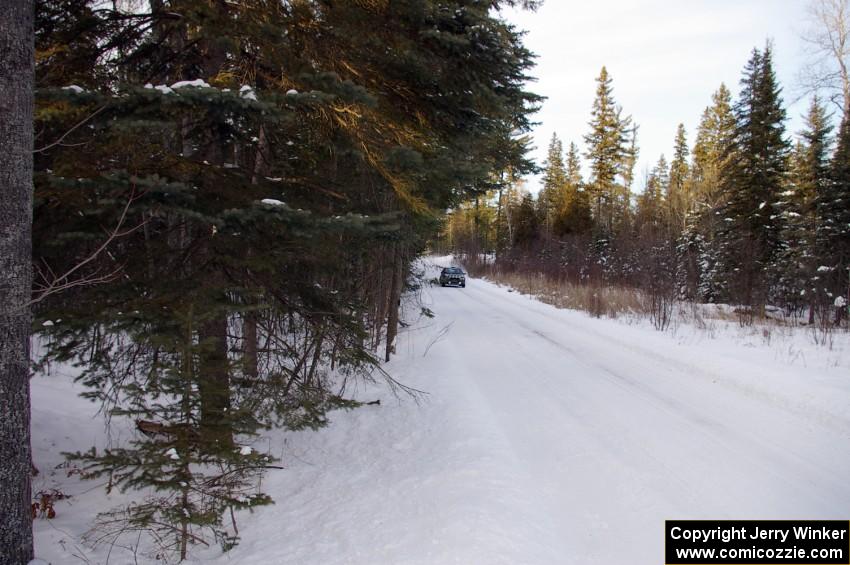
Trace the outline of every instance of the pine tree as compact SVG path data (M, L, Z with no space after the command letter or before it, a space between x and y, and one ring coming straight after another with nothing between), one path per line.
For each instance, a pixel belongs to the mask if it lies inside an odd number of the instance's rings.
M819 281L825 274L817 272L822 263L822 250L818 248L816 237L822 223L817 203L829 190L829 157L831 127L824 107L819 98L814 96L806 119L806 129L800 133L800 140L791 155L788 187L779 203L784 222L783 245L777 265L778 288L777 294L788 308L796 308L803 305L809 306L809 323L813 323L816 308L823 305L825 293L830 291Z
M540 213L546 233L551 234L561 196L566 187L567 180L563 157L563 145L555 132L553 135L548 150L546 162L543 167L543 184L538 199Z
M540 220L533 196L527 192L522 195L514 216L515 228L513 245L517 247L528 247L536 241L540 233Z
M696 205L699 210L713 209L717 206L720 194L719 185L720 175L726 159L733 153L732 147L736 124L732 106L731 94L726 86L722 84L712 97L712 105L707 107L703 113L698 129L693 151L693 159L691 167L691 177L694 188L694 197Z
M604 66L597 80L597 89L592 111L590 124L591 132L584 137L587 147L586 158L590 161L591 177L588 187L595 223L601 233L611 234L614 228L617 212L623 212L624 185L617 182L624 169L623 164L629 153L627 130L630 126L630 120L621 117L621 111L613 97L612 80Z
M618 197L617 215L619 219L618 224L618 229L624 231L628 229L631 220L632 202L632 191L635 175L635 169L640 153L638 142L639 125L635 124L631 116L627 116L621 123L627 139L626 149L620 165L622 183Z
M670 226L673 231L673 237L684 228L685 219L691 208L691 201L688 158L689 154L685 128L683 124L679 124L675 137L673 159L670 164L669 185L666 197L667 211Z
M694 183L688 162L689 152L684 124L678 124L674 145L674 157L670 167L670 181L666 203L666 212L669 236L676 246L676 254L675 273L679 299L694 299L697 295L697 290L701 276L698 257L703 252L702 239L698 231L698 221L693 193Z
M643 192L638 196L635 223L636 230L642 237L655 240L661 237L666 230L666 223L664 211L665 207L665 196L669 191L670 178L669 173L670 168L664 155L661 155L649 175Z
M566 172L566 178L568 185L579 187L583 184L579 151L577 145L571 141L567 155Z
M499 211L497 215L497 231L500 235L500 248L504 250L510 250L513 246L516 238L518 210L524 196L527 192L524 186L524 179L517 177L510 177L501 195L500 199L498 203Z
M712 105L705 109L700 122L694 146L690 179L693 189L695 216L689 223L688 241L699 245L699 254L694 264L697 270L694 275L699 281L696 297L704 301L713 302L723 298L728 283L722 262L721 248L725 242L720 235L725 228L721 208L723 193L721 189L721 176L729 160L736 153L733 146L736 123L732 108L731 94L724 84L712 95ZM689 242L689 248L696 250Z
M770 286L767 273L773 266L780 247L782 223L777 204L784 186L787 165L788 143L784 136L785 113L773 69L772 49L769 44L763 51L755 50L743 73L741 94L735 106L736 124L734 147L724 168L722 183L726 201L721 212L726 225L722 227L725 249L724 264L733 286L734 299L749 306L764 306L769 298Z
M841 296L845 297L845 303L850 303L850 115L844 113L838 132L836 148L829 167L830 181L826 188L816 199L816 205L820 221L817 237L817 247L825 267L829 268L829 291L836 297Z
M46 297L38 318L67 320L53 326L49 358L81 361L89 397L105 404L106 412L137 421L138 436L116 450L77 454L91 476L110 474L114 487L156 489L156 497L118 514L135 525L153 528L185 559L189 546L209 531L226 549L236 541L221 520L225 512L269 503L263 493L244 494L270 459L247 448L258 428L277 425L293 429L323 426L332 407L357 405L338 397L328 365L341 375L364 376L378 365L377 344L383 341L388 356L401 323L398 309L410 263L440 226L438 212L496 187L500 170L530 170L521 139L539 98L523 89L533 59L514 28L493 15L499 4L439 3L239 3L199 0L153 1L150 13L138 13L92 1L51 0L42 4L39 67L40 87L38 123L43 149L36 154L36 261L59 271L91 255L84 273L101 283ZM81 119L87 124L52 144ZM93 255L105 240L110 252ZM270 345L258 352L260 338Z
M593 222L590 203L587 191L583 181L580 169L580 159L578 149L574 143L570 143L567 159L566 174L566 180L557 200L557 208L554 228L555 234L561 237L568 235L577 235L584 236L590 234L593 228Z

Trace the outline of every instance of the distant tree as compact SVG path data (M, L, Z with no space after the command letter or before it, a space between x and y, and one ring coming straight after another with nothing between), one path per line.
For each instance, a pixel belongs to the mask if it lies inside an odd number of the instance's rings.
M689 151L684 124L678 124L674 143L674 156L670 165L669 184L666 200L665 213L668 236L676 248L675 267L675 275L677 282L678 295L680 299L692 299L696 297L700 273L698 256L702 251L702 239L698 231L698 222L694 194L694 179L691 173L689 163Z
M514 233L514 245L518 247L526 247L536 241L539 236L540 230L540 220L533 196L527 191L522 197L514 215L515 230Z
M827 187L817 198L816 204L820 221L817 236L817 247L826 267L830 269L830 291L836 296L844 296L846 301L850 304L850 204L850 140L850 113L844 113L838 132L836 149L831 161L829 173L830 181Z
M569 148L567 155L566 172L567 183L573 186L579 186L583 183L579 150L575 143L571 142Z
M699 280L695 297L708 302L716 301L722 296L728 283L721 260L721 250L724 240L718 236L724 228L725 223L720 212L723 196L721 188L721 176L728 162L736 154L733 145L736 126L731 94L725 85L721 84L719 88L712 96L712 104L704 110L697 132L692 157L690 176L694 201L694 217L688 220L689 230L687 237L689 253L696 252L700 254L694 264L699 271L692 276ZM693 246L699 241L699 249Z
M623 127L627 137L627 143L625 152L620 166L621 170L622 185L619 197L619 213L623 216L621 219L621 225L628 221L627 215L631 212L631 199L635 176L635 168L637 164L640 153L640 149L638 143L638 136L639 126L635 124L631 116L627 116L623 121Z
M563 158L563 144L554 132L549 145L546 160L543 167L543 184L538 199L540 214L546 234L551 234L559 199L567 184L567 175Z
M695 204L698 210L703 210L716 207L718 203L720 174L725 162L733 152L731 148L734 140L736 123L733 111L731 94L726 85L722 84L712 96L712 105L707 107L704 111L698 128L692 156L691 179L693 185Z
M661 156L649 174L643 192L638 196L635 223L636 231L643 237L657 239L666 231L665 196L669 191L670 180L668 163L664 155Z
M669 182L668 191L666 197L667 211L671 228L675 234L683 229L686 217L691 208L692 202L692 197L690 193L691 183L689 176L689 151L684 124L679 124L675 137L673 159L670 164Z
M498 203L494 194L490 193L472 202L464 202L454 209L449 215L446 228L449 246L457 253L469 256L471 260L475 260L475 255L479 253L490 253L496 249L498 224L497 218L498 210Z
M524 195L528 193L525 187L525 181L520 178L511 178L504 189L501 191L498 203L497 225L496 229L499 236L499 249L508 249L512 247L516 239L518 211Z
M562 237L566 235L588 235L593 229L593 220L588 192L583 182L580 167L580 159L577 147L574 143L570 143L567 159L566 172L566 181L558 196L554 226L554 231L557 236Z
M829 156L831 143L829 118L819 98L814 96L807 116L805 129L800 133L800 139L791 154L787 188L778 204L783 218L782 248L776 266L778 294L786 305L793 308L801 303L809 306L809 323L813 323L816 309L823 306L825 295L824 284L818 279L825 278L825 273L818 274L817 269L824 260L824 250L818 248L817 235L821 228L820 210L817 204L828 194L830 186Z
M773 68L772 48L769 43L762 52L755 49L743 72L741 93L735 106L736 126L733 148L724 167L722 182L725 200L721 213L723 217L722 231L725 247L725 268L734 285L734 299L749 306L764 306L768 298L770 284L766 275L777 255L781 241L782 219L777 206L785 181L789 144L784 135L785 112Z
M850 0L810 0L808 4L808 29L803 33L803 38L811 48L809 64L805 66L800 78L803 86L813 93L826 91L830 93L830 99L843 113L847 113L850 102Z
M624 183L620 182L623 171L623 164L630 151L628 132L631 125L631 119L621 117L622 112L613 96L612 80L607 70L604 66L598 76L596 94L589 123L591 131L584 137L587 148L586 157L589 161L591 176L588 187L595 224L601 231L608 234L612 233L615 223L617 212L623 212Z

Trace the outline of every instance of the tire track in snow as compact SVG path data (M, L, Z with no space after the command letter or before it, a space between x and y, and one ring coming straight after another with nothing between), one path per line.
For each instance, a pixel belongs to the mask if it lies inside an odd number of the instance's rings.
M613 369L591 351L582 353L545 333L526 324L514 312L513 323L573 357L578 362L589 368L598 370L611 381L642 396L645 400L675 416L685 418L717 443L735 442L741 445L735 450L736 456L755 460L769 458L775 463L765 471L792 487L796 485L795 480L788 477L787 468L797 468L804 472L797 475L817 476L819 485L828 484L830 493L846 491L844 473L819 463L817 459L796 453L790 445L776 437L784 434L774 432L770 435L752 433L753 429L740 426L730 426L717 418L726 415L731 408L727 400L746 394L751 399L750 390L732 387L722 391L710 390L708 395L699 394L700 385L712 378L712 374L697 367L677 361L670 367L666 365L670 358L637 346L628 347L632 359L631 370L635 373L649 361L650 370L643 369L645 380L637 380ZM612 344L622 345L621 341L593 330L579 332L551 306L543 305L541 309L525 308L511 300L496 301L490 296L485 296L488 300L477 300L510 316L506 305L539 315L558 324L559 329L569 330L572 336L581 338L576 342L586 346L589 336L602 338ZM837 433L833 439L839 445L846 441L847 420L841 420L838 426L835 418L815 417L800 410L790 410L789 405L765 402L763 407L773 412L784 411L788 414L781 419L788 429L804 425L813 420ZM691 399L680 394L677 398L647 384L666 373L684 377L685 386L678 382L680 392L689 392ZM715 403L715 410L705 415L705 407L696 408L698 402L704 403L708 397L719 393L727 399ZM835 503L831 495L818 495L827 505ZM492 283L477 281L485 287L476 290L494 291ZM818 430L816 439L822 444L828 444L824 439L824 430ZM695 374L700 374L703 383L685 380ZM850 505L850 495L844 494L843 500ZM757 400L766 401L767 397L759 396ZM666 364L659 366L656 360ZM588 319L589 326L594 320ZM487 295L493 292L480 292Z
M554 312L541 312L535 307L523 307L514 296L487 287L489 283L471 280L465 292L447 294L436 303L456 315L456 332L478 334L479 344L489 346L489 359L471 358L464 367L492 408L492 420L502 427L534 426L543 439L536 443L526 434L506 432L522 457L530 460L526 464L532 474L546 475L544 467L560 455L570 458L569 450L556 454L558 434L550 434L540 422L529 423L529 411L514 408L509 386L532 390L540 412L551 419L551 424L580 431L562 436L603 465L620 466L619 473L599 472L613 482L624 481L634 493L618 491L629 500L620 505L605 500L604 488L592 483L603 516L640 507L666 509L666 517L741 517L734 508L758 508L759 517L793 507L800 516L795 500L804 500L809 514L842 508L850 501L842 472L807 457L763 431L744 412L751 410L786 426L813 422L772 403L758 402L738 388L717 386L707 371L694 380L693 367L679 361L667 367L665 355L648 355L641 347L623 347L620 341L576 325ZM582 530L585 535L570 536L571 545L582 547L595 529L587 524L587 508L573 510L586 521L561 515L563 527ZM504 375L510 356L521 359L533 370ZM610 548L591 542L583 557L604 560ZM569 345L549 334L555 329L574 338ZM554 357L570 371L569 377L546 360ZM579 464L577 480L595 482ZM618 408L606 407L606 400L613 398L622 405ZM566 488L562 500L578 498ZM493 374L504 381L494 390ZM595 406L599 413L581 408L582 404ZM551 484L541 491L553 494ZM820 437L824 430L818 429L813 436ZM617 413L625 405L629 413ZM695 463L702 471L690 469Z

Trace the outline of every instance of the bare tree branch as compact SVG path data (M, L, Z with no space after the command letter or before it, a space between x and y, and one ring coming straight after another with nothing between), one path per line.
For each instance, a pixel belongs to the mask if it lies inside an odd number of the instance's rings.
M808 28L801 37L810 46L809 65L798 76L805 95L823 91L829 91L828 97L845 113L850 103L850 0L810 0L808 8Z
M92 113L76 124L67 131L56 141L44 147L33 150L33 153L38 153L45 152L58 145L61 145L63 140L69 135L105 110L107 106L103 105L97 109Z
M52 295L74 287L97 285L112 281L119 277L124 266L120 265L109 272L103 273L98 269L91 273L74 277L81 269L95 260L117 239L129 235L142 228L147 223L147 219L130 228L124 228L130 206L138 197L134 192L127 201L115 227L109 231L105 240L85 258L60 275L56 274L48 264L34 266L39 282L33 284L33 296L28 305L35 304Z

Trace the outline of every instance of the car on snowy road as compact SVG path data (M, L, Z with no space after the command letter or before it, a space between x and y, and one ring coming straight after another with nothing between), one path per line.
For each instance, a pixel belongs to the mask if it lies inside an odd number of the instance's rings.
M442 287L450 286L465 287L465 274L463 270L457 267L448 267L442 269L442 271L439 280Z

